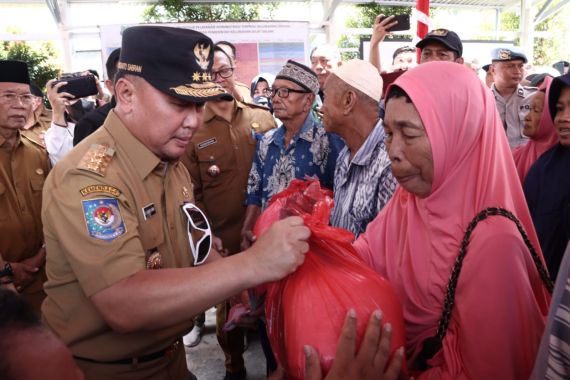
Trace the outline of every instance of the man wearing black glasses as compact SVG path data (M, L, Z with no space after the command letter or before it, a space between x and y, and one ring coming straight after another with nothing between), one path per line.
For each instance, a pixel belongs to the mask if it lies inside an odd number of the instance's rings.
M288 218L277 223L246 252L221 259L215 250L210 251L212 233L205 215L194 203L190 174L179 160L202 121L205 101L233 99L223 88L212 82L213 43L207 36L191 30L156 26L137 26L124 30L115 86L116 107L108 114L105 124L60 160L46 181L42 214L48 254L46 293L47 297L42 307L45 323L68 346L87 379L189 379L185 353L179 338L192 329L192 316L250 287L281 278L295 270L304 260L309 232L300 218Z
M281 120L283 124L273 132L267 134L258 142L252 166L249 175L246 200L247 208L245 221L242 230L242 248L246 248L253 240L252 230L257 218L272 196L285 189L294 178L303 179L306 175L318 177L322 186L331 189L333 188L336 159L344 144L338 135L325 132L324 127L314 117L311 111L312 105L319 90L319 82L316 74L309 68L290 59L278 74L272 88L267 90L267 94L272 100L275 117Z
M230 255L240 252L240 231L245 217L245 191L257 140L266 131L276 127L273 117L265 107L245 103L234 99L230 101L221 100L208 102L205 108L203 125L194 135L181 160L189 170L194 188L194 195L197 205L204 210L211 221L214 234L222 240L224 247ZM243 357L244 345L244 330L238 327L228 332L222 331L230 306L228 302L224 302L216 307L217 321L216 330L218 341L225 354L226 360L226 379L245 379L246 373ZM214 49L214 61L212 69L212 81L219 84L229 93L235 94L234 65L233 59L217 45ZM182 339L185 345L193 346L199 343L201 331L204 325L204 313L197 318L193 331Z
M39 315L41 304L45 296L42 285L45 280L45 253L40 211L42 202L42 188L50 168L47 152L37 143L22 135L21 131L31 116L35 97L30 91L30 82L27 64L19 61L0 61L0 236L0 283L7 285L14 285L17 291L23 295Z

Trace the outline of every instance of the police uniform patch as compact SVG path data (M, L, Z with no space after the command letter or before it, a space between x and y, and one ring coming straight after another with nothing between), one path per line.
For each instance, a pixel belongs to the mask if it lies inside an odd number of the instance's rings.
M82 196L86 196L93 193L103 193L108 194L114 197L119 197L121 193L121 191L115 187L108 185L98 184L94 184L96 185L90 185L83 188L79 190Z
M126 229L120 211L119 203L118 199L110 198L99 198L97 199L83 200L82 203L87 230L90 236L102 240L111 241L126 233Z

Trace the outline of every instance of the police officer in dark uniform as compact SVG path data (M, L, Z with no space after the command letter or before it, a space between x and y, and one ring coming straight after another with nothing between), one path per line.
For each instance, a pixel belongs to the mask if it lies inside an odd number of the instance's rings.
M135 26L124 31L115 89L117 104L101 127L60 160L46 181L42 213L47 250L47 297L42 307L45 322L68 346L87 379L187 379L189 375L180 337L192 328L192 316L250 287L284 277L304 261L309 231L299 218L287 218L277 223L244 254L238 254L222 259L215 250L211 250L212 234L204 213L193 203L192 186L188 170L178 161L195 131L201 125L205 101L232 98L221 87L211 81L213 43L207 36L192 30L154 26Z

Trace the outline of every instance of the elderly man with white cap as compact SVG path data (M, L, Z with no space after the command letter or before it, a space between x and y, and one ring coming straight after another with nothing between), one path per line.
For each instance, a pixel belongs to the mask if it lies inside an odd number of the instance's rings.
M384 142L384 133L382 123L377 112L382 90L382 80L377 70L371 63L360 60L352 60L337 69L327 80L324 87L325 101L322 109L323 121L326 131L341 135L347 146L341 151L337 159L334 182L334 197L335 205L331 215L331 225L351 230L356 236L365 231L367 225L387 203L395 191L396 183L391 171L390 162Z

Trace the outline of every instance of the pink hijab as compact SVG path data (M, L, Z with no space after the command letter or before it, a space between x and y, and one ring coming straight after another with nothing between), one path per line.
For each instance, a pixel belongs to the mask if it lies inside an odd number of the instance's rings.
M524 145L518 147L513 150L513 156L517 170L521 183L523 183L527 173L530 168L534 163L545 151L549 149L557 143L558 137L554 128L553 121L549 110L548 95L552 78L547 76L539 89L547 92L544 101L544 107L536 134Z
M410 97L422 120L432 147L434 174L431 194L422 200L400 186L388 204L355 243L355 248L368 263L391 282L402 300L406 328L406 352L412 364L426 338L434 335L443 308L444 296L454 262L467 225L478 212L490 206L500 206L513 212L519 219L539 253L540 248L504 131L492 94L470 70L458 63L430 62L410 70L395 81ZM441 350L429 363L432 367L419 378L448 379L507 379L528 378L543 328L549 301L530 256L513 222L496 215L476 226L458 283L455 309Z

